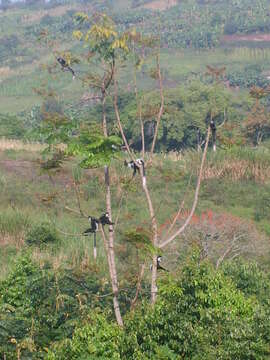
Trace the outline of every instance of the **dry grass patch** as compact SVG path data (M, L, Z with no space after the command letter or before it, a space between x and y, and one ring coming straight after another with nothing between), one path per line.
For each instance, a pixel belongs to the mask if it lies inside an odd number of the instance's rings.
M0 140L0 151L11 150L21 150L37 152L35 151L41 151L45 149L46 145L38 143L23 142L19 140L13 140L2 138Z
M74 6L66 5L62 5L64 6L59 6L55 8L47 10L42 10L33 12L22 16L22 22L25 23L31 23L40 21L44 16L48 15L54 17L58 17L63 15L69 10L75 9L75 7Z
M13 73L9 66L5 66L7 67L0 67L0 76L1 78L10 76ZM1 79L0 81L1 83Z
M148 3L144 5L141 6L148 9L162 11L167 9L173 6L177 5L178 1L176 0L155 0L155 1Z
M217 178L216 179L226 178L230 179L234 181L247 180L253 180L259 183L265 183L270 177L270 168L267 164L261 163L252 162L247 160L239 159L228 159L221 162L206 164L203 174L203 178L204 180Z

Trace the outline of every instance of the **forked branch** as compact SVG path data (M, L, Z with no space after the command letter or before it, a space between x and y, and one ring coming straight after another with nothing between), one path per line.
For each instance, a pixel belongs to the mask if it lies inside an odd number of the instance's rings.
M164 247L173 241L177 236L181 235L189 224L194 214L198 201L199 194L204 165L206 157L209 141L211 131L210 127L208 127L207 136L204 150L201 162L200 169L198 177L197 184L195 192L193 204L189 215L183 225L171 236L166 240L159 244L159 248L163 248Z

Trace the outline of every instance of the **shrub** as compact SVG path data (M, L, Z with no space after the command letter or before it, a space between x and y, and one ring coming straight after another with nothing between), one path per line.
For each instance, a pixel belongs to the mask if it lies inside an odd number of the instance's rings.
M29 245L33 245L40 246L45 245L51 243L57 243L60 241L59 237L55 228L52 224L44 222L35 226L27 233L26 238L26 243Z
M77 328L72 339L60 344L55 352L50 352L49 360L76 359L121 359L125 360L150 359L175 359L184 358L197 360L210 359L262 359L269 355L269 349L267 345L266 329L257 326L258 319L262 325L266 320L266 314L260 307L259 303L251 297L246 297L222 271L217 272L209 262L200 263L197 255L173 278L166 277L159 285L159 296L154 308L147 303L142 305L140 309L126 317L124 330L119 329L114 323L110 323L105 317L91 314L89 324Z

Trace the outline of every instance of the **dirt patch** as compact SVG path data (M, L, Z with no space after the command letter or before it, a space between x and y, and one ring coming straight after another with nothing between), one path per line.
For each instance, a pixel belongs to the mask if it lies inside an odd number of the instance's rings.
M33 162L22 160L1 160L0 163L0 167L4 172L11 173L17 176L30 178L31 176L32 178L33 173L36 169L33 168Z
M22 22L27 23L31 23L39 21L46 15L48 15L54 17L58 17L63 15L69 10L75 9L74 8L74 7L66 5L62 6L59 6L55 8L48 10L35 11L35 12L27 14L22 17Z
M148 9L162 11L167 9L173 6L177 5L178 1L176 0L155 0L155 1L148 3L144 5L142 5L143 8L147 8Z
M10 68L11 67L8 66L4 67L0 67L0 74L1 78L11 76L13 72ZM1 79L0 81L1 83Z
M51 177L51 180L47 173L41 171L41 169L38 163L34 161L20 160L0 160L0 169L3 170L3 173L7 173L8 175L12 175L21 179L22 180L26 180L32 182L42 182L44 181L48 182L52 182L56 185L67 186L72 186L73 181L71 176L67 169L63 169Z
M221 40L224 42L228 43L245 41L250 42L270 42L270 34L250 34L240 35L234 34L232 35L224 35Z

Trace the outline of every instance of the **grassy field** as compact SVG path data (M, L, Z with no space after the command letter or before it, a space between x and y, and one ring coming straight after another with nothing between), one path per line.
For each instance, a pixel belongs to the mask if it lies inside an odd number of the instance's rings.
M0 168L1 200L0 208L1 258L1 278L8 273L11 258L19 251L26 246L25 239L32 228L46 222L56 229L61 240L60 245L42 248L33 248L31 255L42 264L48 260L55 267L85 269L93 264L92 255L92 240L79 235L89 226L87 220L80 217L74 183L74 179L80 179L78 188L82 208L86 214L97 216L105 210L103 175L102 169L82 171L78 169L74 161L67 161L60 172L53 175L41 171L39 162L42 157L37 144L25 144L3 141L0 147ZM260 258L264 263L269 256L268 238L270 234L269 217L270 186L269 179L270 166L268 150L258 150L255 155L247 149L236 152L220 152L215 155L209 154L204 174L199 203L196 214L186 235L173 245L174 253L171 248L165 251L166 260L176 261L175 256L184 248L199 240L198 233L206 231L217 231L220 217L224 218L228 227L235 223L245 233L244 227L250 230L245 236L248 248L253 244L255 249L247 251L246 256ZM149 186L153 197L161 232L176 212L181 201L185 198L183 217L192 204L196 178L194 171L199 166L199 154L194 152L189 152L177 158L175 153L164 158L157 154L152 167L147 169ZM150 229L149 219L138 179L130 183L130 174L123 166L122 162L116 161L111 170L114 219L119 217L116 233L116 249L119 267L124 269L129 259L123 259L126 250L125 233L138 228ZM98 262L103 266L105 262L104 250L98 234ZM215 222L205 223L205 214L214 213Z
M236 71L244 68L244 66L253 64L262 65L266 72L270 69L270 49L251 49L245 48L219 49L208 51L197 51L179 50L175 51L163 50L161 56L161 64L165 77L165 86L173 87L184 81L197 79L205 76L206 70L206 65L210 65L219 67L226 66L228 71ZM62 100L67 104L73 104L77 102L87 90L82 84L79 79L72 81L68 73L62 73L60 69L52 76L48 76L47 70L40 70L36 65L24 75L23 69L21 69L2 80L0 84L0 104L1 112L16 113L26 110L30 111L33 106L41 103L42 99L36 95L34 89L39 88L45 84L49 87L54 89ZM138 77L138 86L142 89L152 89L155 83L143 74ZM124 85L132 82L132 73L125 68L122 72L121 81ZM133 89L128 90L128 85L125 85L127 92ZM148 71L146 67L145 71Z
M51 75L43 66L50 65L54 62L53 51L70 50L74 55L79 55L83 49L72 38L72 16L68 15L72 11L90 11L92 4L86 7L79 5L65 5L46 10L33 8L29 10L23 9L13 9L0 14L0 30L3 35L0 39L0 112L17 114L23 111L30 111L33 106L39 105L42 100L36 94L34 89L44 86L54 89L61 100L68 104L75 104L87 90L79 79L83 77L85 71L96 69L87 65L74 65L74 69L79 75L77 81L71 81L70 74L62 72L57 63ZM249 41L241 44L237 44L237 39L232 38L213 50L203 50L199 51L183 49L162 49L161 56L161 66L165 79L165 85L171 87L189 80L204 77L206 70L206 64L219 67L226 66L226 72L241 71L246 65L261 65L266 73L270 68L270 48L261 46L255 41ZM39 36L41 29L47 29L51 35L55 43L51 50L40 45ZM138 79L138 86L143 89L153 88L155 84L146 75L151 65L144 66L143 73ZM121 81L126 87L125 91L133 90L128 85L132 79L132 72L127 69L122 69ZM121 11L131 6L131 1L113 1L113 12ZM164 3L158 2L148 3L149 6ZM68 24L69 28L67 33L63 30ZM45 19L43 24L41 19Z

